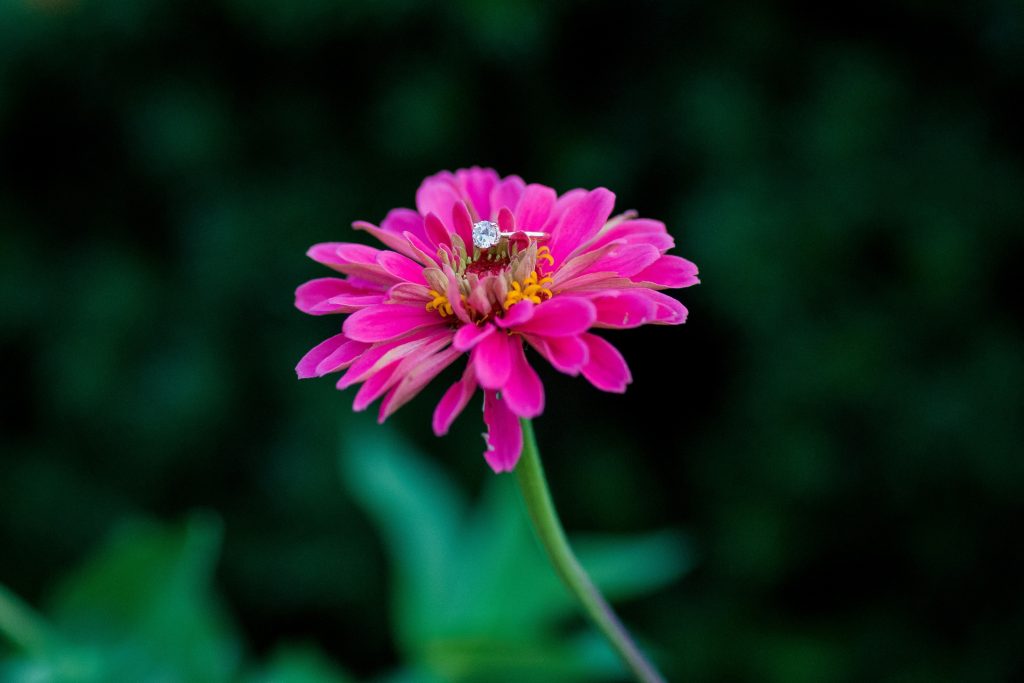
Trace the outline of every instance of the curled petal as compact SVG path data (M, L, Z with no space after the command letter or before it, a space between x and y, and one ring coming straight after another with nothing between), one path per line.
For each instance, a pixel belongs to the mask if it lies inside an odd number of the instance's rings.
M487 447L484 457L493 470L497 473L513 470L520 456L522 449L522 432L519 419L508 407L495 391L485 391L484 420L488 430L485 436Z
M466 368L461 379L455 383L447 390L434 411L432 423L434 433L438 436L442 436L447 433L456 417L462 412L477 389L477 385L475 370L470 362Z
M644 270L631 275L631 279L639 283L643 283L663 288L682 288L691 286L699 283L697 266L685 258L673 255L663 255Z
M451 245L450 234L448 229L436 214L431 213L426 216L424 223L427 241L438 247L442 245Z
M521 417L532 418L542 413L544 405L544 394L542 382L525 357L521 336L516 336L511 344L511 372L502 392L502 397L512 412Z
M529 343L559 371L572 376L577 376L587 362L589 354L587 344L578 336L557 337L543 338L545 337L527 336Z
M495 319L496 324L503 328L515 328L523 325L532 318L536 307L531 300L523 300L511 306L505 313L503 317Z
M473 324L468 324L460 327L454 336L453 345L458 349L464 352L469 351L488 336L496 332L496 328L490 324L486 324L478 326Z
M588 348L588 360L582 369L583 375L596 387L604 391L616 393L624 393L628 384L632 381L631 374L620 352L608 342L602 338L589 333L583 335L582 339Z
M462 240L464 244L469 245L473 244L472 237L472 231L473 219L469 211L465 202L459 202L452 206L451 212L453 224L453 233L457 234Z
M640 296L648 300L653 306L653 316L650 322L654 324L675 325L685 323L689 312L684 305L675 299L661 292L650 289L637 288L630 291L635 296Z

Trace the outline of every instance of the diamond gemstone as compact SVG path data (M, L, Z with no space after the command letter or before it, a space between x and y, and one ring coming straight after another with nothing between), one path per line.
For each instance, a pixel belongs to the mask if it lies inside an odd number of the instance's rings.
M474 246L483 249L489 248L497 244L500 238L499 229L498 225L491 221L479 221L472 226L472 237Z

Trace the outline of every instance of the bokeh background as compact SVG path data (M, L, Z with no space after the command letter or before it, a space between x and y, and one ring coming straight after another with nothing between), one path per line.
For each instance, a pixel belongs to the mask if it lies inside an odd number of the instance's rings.
M966 3L652 2L229 0L3 0L0 4L0 570L0 675L11 681L561 681L624 680L623 672L554 584L523 522L511 477L494 477L483 463L479 421L471 409L444 440L431 436L428 417L446 382L438 383L381 428L326 380L297 383L292 367L308 348L337 330L338 319L308 318L291 307L294 287L323 272L302 254L314 241L363 240L348 224L409 204L422 177L478 163L559 188L608 186L623 207L666 220L682 254L700 265L703 285L680 293L691 312L687 326L612 333L636 379L625 398L546 371L548 409L536 425L556 499L589 564L672 681L1006 681L1024 678L1024 419L1024 319L1019 292L1024 251L1024 11L1017 0Z

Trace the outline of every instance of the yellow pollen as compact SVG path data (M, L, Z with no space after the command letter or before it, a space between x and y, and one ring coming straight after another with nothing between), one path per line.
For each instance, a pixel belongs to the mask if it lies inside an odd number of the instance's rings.
M552 298L553 294L550 288L544 285L550 285L553 281L551 277L545 276L539 279L537 272L533 272L521 284L514 280L503 305L506 310L516 303L527 300L539 305L543 300Z
M454 313L447 296L431 289L428 294L433 298L431 302L427 303L425 307L427 311L437 311L443 317L450 316Z

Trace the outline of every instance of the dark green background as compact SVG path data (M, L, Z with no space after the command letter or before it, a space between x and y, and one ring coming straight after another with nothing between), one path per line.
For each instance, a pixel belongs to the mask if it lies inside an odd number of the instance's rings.
M1014 0L967 3L624 3L382 0L377 2L3 0L0 14L0 580L36 606L125 519L145 517L172 522L199 508L221 517L224 541L215 584L254 658L287 641L311 642L354 674L368 676L398 665L389 612L392 580L379 534L339 482L339 433L378 429L403 434L470 493L494 478L481 459L480 420L473 407L441 441L430 434L429 415L447 382L439 382L379 429L327 381L296 382L292 367L309 347L337 330L337 318L308 318L291 307L294 287L326 272L302 256L312 242L363 239L347 227L355 219L377 221L393 206L410 206L420 179L440 169L480 164L559 188L608 186L620 206L666 221L681 254L699 264L703 285L680 293L691 319L681 328L654 327L607 335L625 352L636 380L623 398L544 369L548 407L535 426L568 529L625 534L673 527L688 534L696 566L678 582L620 606L638 635L659 648L670 679L706 681L1004 681L1024 676L1024 458L1024 352L1019 289L1024 261L1024 11Z

